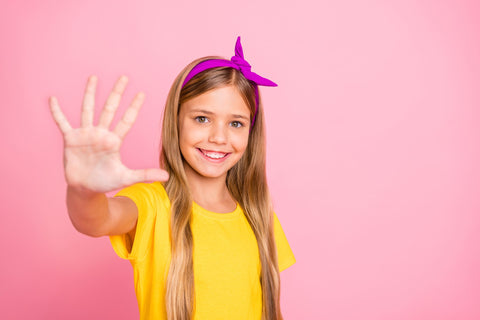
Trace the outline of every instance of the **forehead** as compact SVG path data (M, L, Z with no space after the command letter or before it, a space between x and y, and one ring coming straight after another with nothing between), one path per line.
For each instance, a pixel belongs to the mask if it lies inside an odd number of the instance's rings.
M180 113L185 113L199 111L203 110L217 114L240 114L250 118L250 110L239 91L235 87L230 85L208 91L185 102L180 107Z

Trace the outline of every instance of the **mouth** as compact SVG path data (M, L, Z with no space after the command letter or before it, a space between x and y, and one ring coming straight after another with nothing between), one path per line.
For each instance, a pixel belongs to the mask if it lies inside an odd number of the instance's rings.
M227 153L218 151L214 151L206 150L198 148L199 151L207 158L211 160L221 160L227 157L230 153Z

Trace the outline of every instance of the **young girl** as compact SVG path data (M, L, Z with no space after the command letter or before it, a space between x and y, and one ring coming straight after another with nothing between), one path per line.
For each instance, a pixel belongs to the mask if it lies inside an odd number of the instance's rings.
M55 97L50 98L51 112L64 137L64 163L67 186L67 207L72 223L79 232L95 237L108 235L115 251L121 258L129 259L134 269L134 279L141 319L282 319L280 308L280 279L279 272L291 266L295 260L277 217L273 211L266 180L264 116L257 85L276 86L272 82L253 73L243 54L238 37L234 57L230 60L213 57L201 58L188 65L177 77L168 95L164 115L160 164L165 169L130 170L121 163L119 151L123 139L133 124L144 99L143 93L137 94L121 120L111 132L109 128L127 82L126 76L118 80L103 109L97 126L93 126L94 98L97 79L93 76L89 78L84 98L80 128L73 129L63 115ZM112 198L106 197L105 192L125 188Z

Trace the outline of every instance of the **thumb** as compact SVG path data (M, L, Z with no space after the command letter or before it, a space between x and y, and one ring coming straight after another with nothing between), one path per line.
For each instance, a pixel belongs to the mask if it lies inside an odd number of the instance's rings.
M128 177L129 183L127 184L132 184L142 182L166 181L167 181L169 177L169 176L168 172L164 170L160 169L155 169L151 168L153 169L130 170Z

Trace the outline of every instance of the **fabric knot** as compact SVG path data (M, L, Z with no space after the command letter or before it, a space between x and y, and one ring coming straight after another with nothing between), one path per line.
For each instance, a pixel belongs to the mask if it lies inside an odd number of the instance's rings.
M217 67L230 67L240 71L244 76L248 80L254 84L255 94L256 110L252 122L253 126L258 109L259 98L258 97L258 85L267 86L277 86L277 84L270 80L262 77L255 73L251 71L251 65L245 60L242 45L241 47L240 37L238 37L236 42L235 49L235 55L230 59L232 60L215 59L206 60L196 65L189 73L186 77L183 83L182 88L196 75L205 70Z

